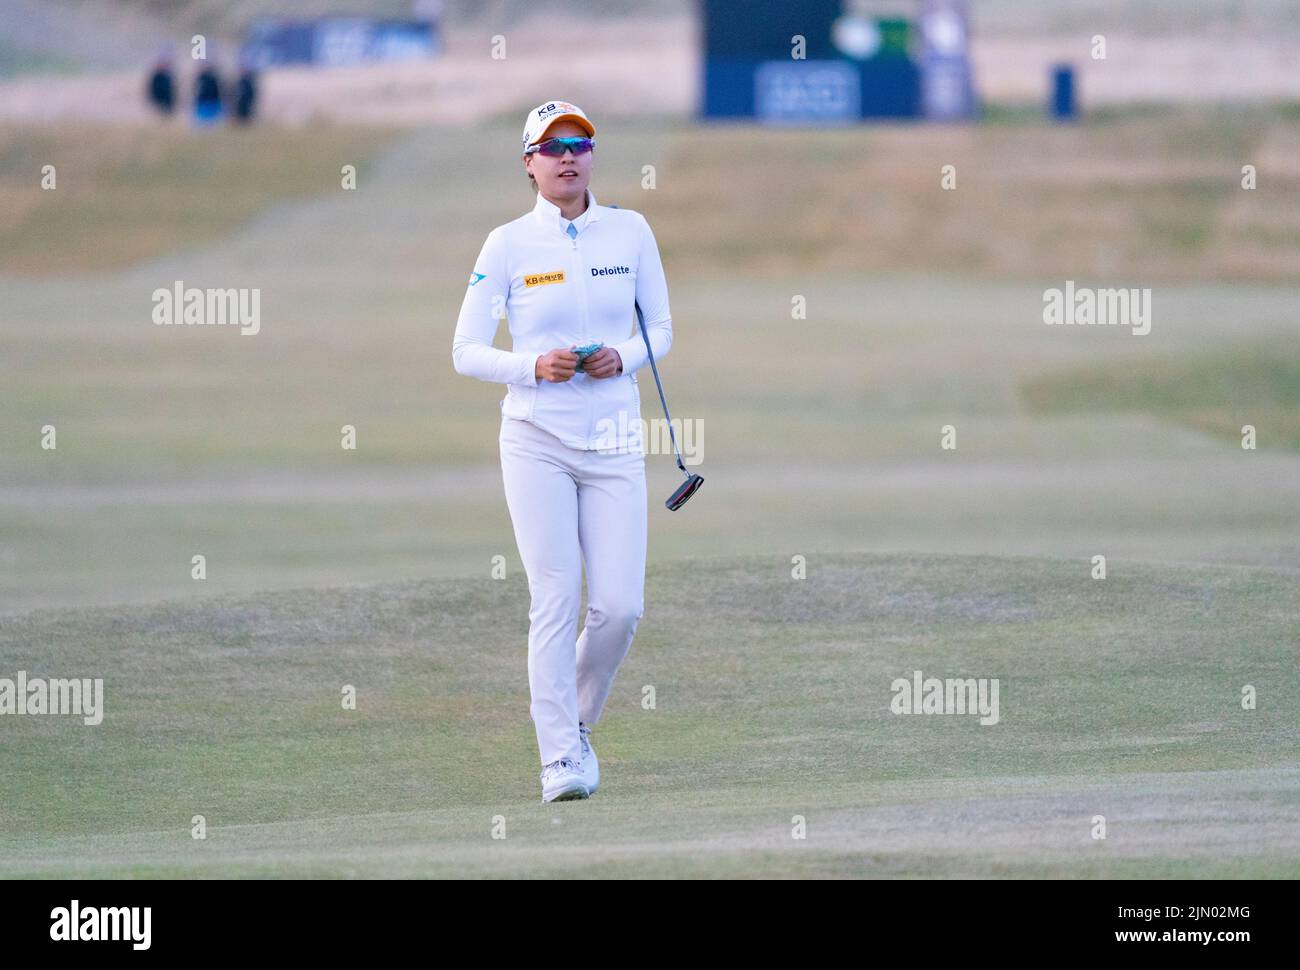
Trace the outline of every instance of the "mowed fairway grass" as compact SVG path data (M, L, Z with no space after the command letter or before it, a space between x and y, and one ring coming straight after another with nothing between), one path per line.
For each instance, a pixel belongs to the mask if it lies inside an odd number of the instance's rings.
M296 591L150 606L37 612L6 623L0 636L1 668L104 675L107 700L103 724L92 728L68 718L6 717L0 747L7 769L0 830L0 876L939 876L1294 877L1300 870L1300 731L1294 715L1298 594L1293 579L1265 569L1112 564L1108 580L1093 580L1079 563L1030 558L812 555L802 580L778 557L711 557L651 569L644 625L593 737L603 768L602 789L589 801L541 805L525 671L526 589L521 576ZM890 682L920 669L928 676L999 678L999 723L982 727L973 716L893 715ZM1258 709L1242 709L1241 687L1257 690ZM343 710L342 686L356 687L356 711ZM206 819L206 840L191 838L193 816ZM1092 839L1096 815L1106 817L1106 839ZM791 837L802 818L807 838Z

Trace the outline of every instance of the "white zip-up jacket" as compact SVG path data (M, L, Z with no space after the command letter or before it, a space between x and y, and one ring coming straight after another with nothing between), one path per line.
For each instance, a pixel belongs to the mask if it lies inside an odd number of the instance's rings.
M640 447L640 396L636 372L648 362L646 346L635 320L634 301L640 304L656 359L666 356L673 340L666 280L656 240L645 218L634 210L599 206L589 188L586 220L575 239L569 237L560 208L540 194L531 213L491 230L475 263L457 323L452 352L456 372L508 386L501 404L502 415L527 420L559 437L567 446L584 450L623 450ZM616 349L624 365L621 374L599 380L579 370L571 380L557 383L536 379L536 361L550 350L599 342ZM514 349L507 351L492 346L501 317L507 316Z

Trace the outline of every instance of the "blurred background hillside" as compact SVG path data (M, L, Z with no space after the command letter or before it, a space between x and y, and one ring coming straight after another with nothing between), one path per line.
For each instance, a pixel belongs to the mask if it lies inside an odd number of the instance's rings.
M180 71L193 33L207 35L226 70L257 17L339 13L410 17L410 3L2 1L0 33L0 611L275 587L480 574L493 555L515 556L496 460L499 388L461 378L450 368L451 337L468 273L486 232L534 205L516 149L525 111L552 96L578 102L599 126L594 195L646 213L667 266L677 340L662 368L674 414L700 422L707 489L680 514L651 506L651 558L829 550L1090 556L1300 566L1300 8L1290 1L975 0L971 6L971 70L982 108L974 123L876 122L821 128L701 119L701 4L445 3L442 54L423 60L323 68L300 65L264 69L256 124L196 129L183 114L161 121L142 96L157 45L175 44ZM179 279L196 287L260 287L265 322L259 335L152 326L150 293ZM1153 329L1044 327L1043 292L1066 283L1153 289ZM1065 124L1047 117L1051 67L1064 60L1075 67L1080 118ZM651 495L671 490L672 459L650 457ZM215 563L205 584L188 578L194 551ZM939 451L939 428L958 427L958 451ZM58 451L38 447L43 425L58 426ZM358 450L340 451L339 428L358 428ZM871 8L912 17L920 6L902 1ZM1258 450L1240 448L1242 425L1258 428ZM340 187L345 165L357 167L356 190ZM1106 60L1089 56L1095 35L1106 37ZM45 165L58 170L57 190L41 187ZM806 299L807 319L791 318L793 298ZM946 165L956 170L956 190L940 187ZM1257 170L1257 188L1243 189L1243 167ZM659 411L652 385L642 414Z

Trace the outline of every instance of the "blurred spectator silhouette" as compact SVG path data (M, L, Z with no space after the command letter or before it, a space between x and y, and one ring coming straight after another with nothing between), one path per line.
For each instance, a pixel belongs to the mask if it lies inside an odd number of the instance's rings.
M240 53L239 64L239 74L237 79L233 110L233 120L240 124L247 124L253 120L256 107L258 79L252 51L245 50Z
M153 69L148 82L146 94L148 100L161 115L170 117L175 109L175 84L173 68L173 51L171 45L162 45L155 56Z
M193 115L195 123L200 126L209 126L219 122L223 115L222 86L216 66L215 52L210 43L207 55L201 62L201 66L194 79L194 94Z

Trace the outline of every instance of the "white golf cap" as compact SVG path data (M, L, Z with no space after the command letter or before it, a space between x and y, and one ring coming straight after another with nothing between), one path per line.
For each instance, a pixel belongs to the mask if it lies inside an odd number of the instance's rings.
M589 136L595 136L595 127L581 109L574 104L564 101L548 101L538 106L528 113L522 139L524 148L531 146L541 139L549 127L554 123L561 120L572 120L584 128Z

